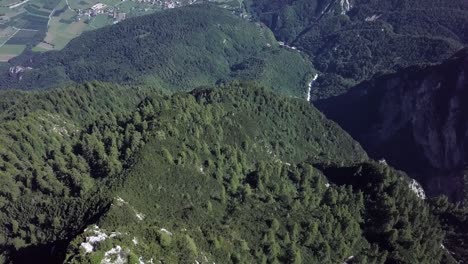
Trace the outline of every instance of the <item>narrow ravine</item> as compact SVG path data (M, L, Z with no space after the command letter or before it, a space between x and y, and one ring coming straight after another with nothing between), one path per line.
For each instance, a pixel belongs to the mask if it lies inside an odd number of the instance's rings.
M317 79L319 74L315 73L314 77L310 80L307 86L308 86L308 89L306 99L309 103L311 99L311 93L313 84ZM277 41L279 45L288 49L296 51L300 53L304 53L296 47L287 45L287 44L281 41ZM315 68L311 70L314 72L316 72Z

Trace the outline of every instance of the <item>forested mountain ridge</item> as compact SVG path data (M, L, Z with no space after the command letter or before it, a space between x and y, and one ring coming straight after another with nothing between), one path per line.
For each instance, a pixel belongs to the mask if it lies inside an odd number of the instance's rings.
M384 164L368 161L366 154L355 141L303 99L293 99L275 95L270 91L243 84L214 89L200 88L190 93L179 93L169 96L145 87L124 87L95 83L65 89L37 92L19 92L18 101L4 100L0 103L4 109L24 109L23 113L3 116L1 169L2 191L1 238L4 261L12 260L16 263L26 263L39 258L52 262L90 263L122 260L129 263L150 263L151 259L172 262L215 262L244 263L249 262L334 263L344 261L360 263L384 263L390 261L409 263L436 263L451 256L440 245L449 243L444 238L444 231L460 227L451 221L439 223L439 215L452 215L447 203L439 202L438 214L432 213L432 205L421 199L411 190L405 176ZM34 98L41 104L22 102ZM76 102L84 106L80 109L72 107ZM66 256L62 255L71 239Z
M180 135L179 126L186 124L187 118L195 116L199 121L190 124L190 133L200 136L203 132L193 125L199 122L205 123L217 116L217 123L206 127L208 133L229 133L225 137L235 144L241 144L271 155L270 159L300 160L310 158L326 161L339 160L346 163L368 159L365 153L346 133L303 100L283 98L260 89L236 87L225 88L218 92L199 92L199 102L195 101L195 95L177 94L172 97L164 96L150 88L122 87L95 83L70 89L39 92L20 92L19 98L26 100L2 101L2 108L22 110L4 116L1 131L1 177L2 211L0 218L2 226L1 241L2 252L17 257L29 255L17 250L69 239L106 208L111 197L108 190L118 178L134 162L133 157L145 143L154 135L161 137ZM187 154L173 157L176 164ZM231 103L224 105L216 102L221 99ZM37 104L29 104L28 99L36 100ZM180 148L179 143L174 142L173 148ZM160 149L165 155L171 153Z
M302 110L306 117L310 116L306 102L298 100L285 100L259 90L242 87L232 87L225 91L200 89L192 92L192 96L174 95L170 105L183 105L182 113L174 113L173 107L159 108L156 133L146 142L135 163L116 190L110 210L96 223L75 239L69 248L67 261L78 263L106 261L118 258L147 263L153 261L188 263L194 262L263 263L287 262L292 263L335 263L343 261L362 263L383 263L395 261L406 263L439 263L447 252L441 247L443 232L426 203L414 194L401 174L384 165L370 162L352 165L363 154L353 154L347 149L347 141L326 147L326 143L311 135L333 135L322 131L320 123L316 122L306 134L312 136L303 141L300 137L304 120L294 120L296 110ZM334 151L332 146L342 146L344 155L351 154L349 158L327 158ZM288 133L286 138L299 140L296 145L293 141L284 143L264 140L277 138L277 134ZM325 152L317 157L309 144L318 141ZM284 122L285 131L264 129L270 121L280 126ZM302 149L312 150L305 162L295 163L305 158ZM142 105L140 109L151 109L155 101ZM257 126L248 125L258 115ZM238 120L242 120L243 126L237 125Z
M272 29L278 39L284 41L308 54L314 66L319 71L319 77L314 84L311 96L312 100L322 99L341 94L360 82L371 78L374 74L382 72L392 72L399 68L419 63L435 63L448 58L457 51L468 44L468 3L462 0L446 1L425 0L421 1L373 0L312 0L280 1L249 0L249 12Z
M0 87L4 89L10 88L36 89L59 86L64 83L73 82L79 83L96 80L124 84L150 84L169 91L176 91L181 89L190 90L201 85L213 85L238 80L248 80L271 88L285 94L305 98L307 93L307 82L312 78L313 72L310 62L298 53L279 46L270 30L262 25L246 21L221 8L208 4L189 6L145 16L132 18L112 26L86 33L70 42L62 51L26 54L10 62L9 73L4 72Z
M168 148L172 147L159 141L156 148L154 143L147 144L142 153L141 160L128 175L126 181L116 193L111 208L95 225L90 227L73 241L69 248L67 260L72 263L84 263L121 257L130 261L138 259L145 263L156 260L174 263L217 263L342 263L386 263L394 261L405 263L439 263L446 253L442 247L442 230L435 217L429 213L427 205L412 192L398 174L383 165L372 163L359 164L353 167L337 167L329 165L325 168L309 163L289 164L257 159L258 164L253 164L248 159L237 163L239 167L238 172L231 171L236 163L223 154L227 152L239 154L239 150L229 144L224 146L218 154L206 152L197 154L217 162L211 166L199 166L188 159L183 163L175 166L167 164L168 160L158 149L161 145ZM354 184L333 184L333 180L342 181L341 176ZM105 234L102 241L94 242L93 238ZM165 174L155 174L151 172L162 169ZM362 185L358 185L356 178L360 178Z
M467 110L465 106L468 52L464 50L440 65L431 64L448 57L466 43L466 2L425 0L416 2L404 0L275 1L249 0L244 5L257 23L245 21L225 10L209 5L196 5L124 21L116 25L85 34L71 42L63 51L23 55L4 68L7 78L0 78L0 87L7 89L53 89L37 91L0 91L0 262L25 263L224 263L461 263L468 261L468 178L463 201L453 204L446 197L430 198L442 190L456 200L462 197L460 177L465 166ZM373 158L388 160L373 161L351 136L305 100L307 84L311 90L315 104L363 143ZM456 176L458 189L446 189L432 172ZM422 180L430 195L426 200L416 183L403 172L391 168L394 164ZM317 80L314 66L321 72ZM95 79L112 82L86 82ZM275 36L286 43L277 43Z
M468 99L468 49L464 49L445 62L437 65L424 65L414 66L401 70L394 74L384 75L361 84L353 88L347 93L340 96L316 102L317 106L330 118L337 122L360 142L374 158L384 158L391 164L410 173L420 181L428 192L432 194L444 193L450 196L455 200L463 200L463 177L465 168L468 161L466 154L468 150L467 139L468 110L463 102Z

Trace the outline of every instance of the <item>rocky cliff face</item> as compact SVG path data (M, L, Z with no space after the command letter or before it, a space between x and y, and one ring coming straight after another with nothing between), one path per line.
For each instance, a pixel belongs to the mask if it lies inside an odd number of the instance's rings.
M338 122L346 129L376 158L385 158L390 164L407 171L423 183L430 195L444 193L455 199L459 199L461 194L461 185L460 181L462 173L468 162L468 103L468 49L464 49L448 60L438 65L424 66L415 66L405 69L393 74L381 76L357 86L346 94L338 97L318 102L318 106L331 118Z
M382 120L380 127L373 131L379 141L384 141L393 136L398 130L407 125L412 127L413 138L430 164L437 169L446 170L462 167L465 161L465 156L467 134L466 125L468 121L466 108L461 102L468 100L468 56L437 67L432 67L425 70L423 75L413 80L412 74L394 75L383 84L382 88L386 90L379 110Z

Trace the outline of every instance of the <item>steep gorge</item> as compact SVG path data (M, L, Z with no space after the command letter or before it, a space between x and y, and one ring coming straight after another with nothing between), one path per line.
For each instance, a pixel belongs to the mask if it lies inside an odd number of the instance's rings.
M358 140L374 158L385 158L390 164L407 171L421 181L430 194L436 194L445 193L455 200L462 199L461 181L468 158L468 108L463 102L468 99L468 48L459 52L450 59L438 65L429 65L413 66L402 70L394 74L384 75L356 86L344 95L317 102L317 106L330 118L338 122Z

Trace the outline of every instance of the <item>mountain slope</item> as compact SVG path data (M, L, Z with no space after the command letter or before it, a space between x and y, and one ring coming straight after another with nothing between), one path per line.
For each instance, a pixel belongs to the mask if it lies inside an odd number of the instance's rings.
M306 93L306 85L312 74L311 64L299 53L280 47L271 32L263 26L245 21L226 10L210 5L194 5L126 20L119 24L86 33L70 42L62 51L27 54L11 62L10 75L0 83L1 88L20 88L31 89L57 86L65 82L82 82L96 80L126 84L151 84L170 91L182 89L189 90L198 86L229 82L235 79L255 81L260 85L265 85L285 94L304 97Z
M43 88L96 79L121 83L117 85L96 82L45 91L0 91L0 262L95 263L379 263L455 263L466 261L467 209L450 203L446 198L425 199L405 174L390 167L384 161L372 162L359 144L337 125L300 97L304 96L305 84L325 86L327 90L311 90L316 99L338 94L380 71L390 71L406 64L437 61L462 46L465 5L461 2L424 1L419 3L404 1L273 1L259 16L269 16L278 27L269 24L287 45L278 44L265 26L243 21L224 10L207 5L192 6L135 19L84 35L71 43L64 51L27 55L12 62L8 77L1 80L5 88ZM430 194L444 191L457 199L461 190L430 182L451 183L446 175L459 179L465 164L467 115L463 100L466 96L467 51L463 51L441 65L418 65L389 75L381 73L374 80L362 83L343 95L317 101L319 107L349 130L378 159L384 153L390 164L406 169L431 187ZM426 27L420 20L439 14L427 7L429 2L442 9L441 13L461 10L449 19L435 19L443 28ZM322 72L316 84L310 82L315 73L303 55L287 44L298 45ZM275 17L278 11L287 18ZM273 88L258 88L253 83ZM217 83L217 88L205 87Z
M319 77L314 84L311 95L313 101L342 94L350 88L380 72L393 72L397 69L419 63L438 62L449 57L468 43L468 3L462 0L449 1L425 0L421 1L395 0L388 1L380 0L310 0L278 1L250 0L250 11L254 16L272 29L278 39L283 40L308 54L314 66L319 72Z
M154 142L154 148L171 159L169 164L180 164L194 157L200 165L208 166L221 160L204 161L191 155L191 148L225 151L221 143L216 144L208 139L225 138L223 142L245 149L253 149L248 153L239 153L238 159L255 160L256 154L268 155L268 160L279 162L297 161L309 158L324 161L340 160L345 163L366 160L367 156L360 146L335 124L325 119L322 114L301 99L288 99L258 88L228 87L221 90L200 90L193 94L177 94L173 96L162 96L151 88L121 87L95 83L63 90L21 93L26 101L2 102L3 108L11 110L14 114L6 114L0 128L0 142L1 204L0 222L5 228L0 231L1 251L14 259L25 257L37 257L33 252L39 251L45 259L48 251L47 246L53 247L73 237L86 225L105 211L112 197L109 191L134 163L139 163L135 156L146 143ZM192 135L190 145L181 138L164 147L152 140L185 135ZM225 152L226 158L231 159L231 154ZM144 158L151 160L153 155Z
M437 214L411 190L405 176L385 165L369 161L364 151L351 137L304 100L282 97L267 90L241 85L215 89L201 88L189 93L178 93L168 96L145 87L123 87L94 83L69 89L18 93L23 100L11 100L11 94L0 101L3 109L9 109L3 118L1 133L1 211L0 215L2 260L26 264L38 258L49 263L91 263L121 259L130 263L151 263L151 259L172 262L254 262L335 263L343 261L361 263L371 262L436 263L450 255L440 246L444 238L443 227L450 231L463 226L439 220L449 218L451 212L439 204ZM456 243L457 235L447 247L462 253Z
M391 164L409 172L422 182L425 188L432 194L444 193L459 201L462 197L462 185L463 172L467 162L467 139L468 110L463 102L468 99L467 85L468 75L468 49L461 51L448 60L438 65L428 66L413 66L393 74L381 76L352 88L348 93L341 96L317 102L317 106L330 118L336 121L364 146L374 158L384 158Z
M124 162L116 161L115 142L106 147L113 149L113 153L105 154L101 150L91 153L96 144L96 140L87 136L89 121L98 118L111 119L119 116L136 107L137 103L150 94L157 94L161 92L142 91L136 87L132 89L116 86L87 84L89 85L46 92L2 92L1 101L2 108L0 132L0 221L2 228L0 232L0 262L9 262L3 257L14 249L24 249L32 245L43 245L42 253L48 252L48 244L54 242L56 246L68 239L75 232L80 229L106 206L106 190L101 188L106 180L98 177L104 173L112 175L125 166ZM28 252L18 251L18 254L28 255ZM121 140L120 150L126 149ZM93 165L99 165L100 169L93 168Z
M304 101L283 99L263 91L240 88L222 91L216 90L199 90L192 92L193 96L175 95L170 105L183 105L182 113L175 113L170 106L164 109L151 102L145 108L155 107L158 114L156 133L148 140L135 160L135 164L117 188L109 211L74 240L69 248L67 261L73 263L99 262L120 259L150 263L154 261L173 263L263 263L340 263L347 260L359 263L381 263L392 262L415 263L438 263L443 253L441 246L442 232L435 217L430 214L427 205L412 192L401 174L384 165L375 163L351 164L362 157L359 153L354 154L348 142L334 139L332 134L324 131L322 122L307 123L308 118L315 115ZM318 157L314 141L326 152ZM285 138L299 140L282 143L275 138ZM269 122L277 123L272 130L267 129ZM304 124L309 127L305 131L300 128ZM333 155L335 145L340 151ZM329 165L335 161L342 165ZM334 145L326 145L329 139Z
M91 261L111 260L120 255L123 259L140 260L146 264L156 260L173 263L218 263L259 263L263 262L312 263L340 263L346 260L358 263L386 263L394 261L406 263L439 263L444 250L440 247L442 240L442 232L435 217L430 214L427 205L414 194L395 172L375 164L360 164L353 167L328 168L323 171L309 163L291 164L263 161L256 165L248 161L235 162L228 158L216 158L215 154L205 154L207 158L213 157L218 162L211 167L199 166L188 160L182 164L170 165L158 148L171 146L159 141L148 145L143 150L140 162L136 165L116 195L110 209L96 224L92 225L74 240L69 248L67 262L74 263L85 263ZM333 181L334 177L347 179L350 185L329 183L325 176ZM224 151L240 154L235 148L227 144ZM100 234L106 234L101 242L92 239ZM231 172L231 166L238 166L241 171ZM359 186L356 178L361 178L363 185ZM234 183L237 176L241 182ZM197 152L188 155L201 155Z

